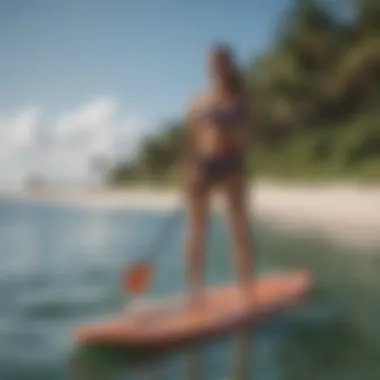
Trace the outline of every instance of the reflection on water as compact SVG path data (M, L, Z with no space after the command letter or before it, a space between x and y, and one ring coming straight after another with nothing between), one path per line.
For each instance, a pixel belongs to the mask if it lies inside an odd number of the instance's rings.
M233 353L232 358L231 366L227 378L237 380L241 380L248 379L252 378L252 363L251 359L253 354L252 350L253 348L253 344L250 330L246 330L237 334L237 339L236 346Z
M315 291L302 305L270 319L251 330L237 333L229 337L162 353L96 348L81 350L72 346L70 331L74 324L96 318L123 307L128 300L118 287L118 277L124 266L134 259L154 235L164 216L160 214L83 209L65 206L0 203L0 241L2 249L2 263L0 270L0 378L6 380L30 379L35 380L66 379L68 367L73 378L94 379L200 379L215 380L228 379L303 380L324 379L345 380L349 379L378 380L380 372L380 325L377 320L380 310L380 275L380 256L378 252L336 247L315 236L298 236L281 233L269 225L257 225L258 259L259 270L306 267L314 274L316 283ZM183 267L181 251L182 236L180 223L164 249L166 253L157 259L153 286L148 296L183 290ZM207 280L209 284L233 279L234 275L224 223L215 218L212 223L207 255Z
M231 350L225 350L226 342L217 341L210 345L200 343L163 353L142 353L138 355L119 348L96 348L92 347L82 352L71 361L72 377L78 380L91 379L103 379L118 378L118 376L136 376L140 379L154 380L163 379L181 379L185 380L216 379L244 380L253 378L253 351L252 329L248 329L236 333L231 340Z

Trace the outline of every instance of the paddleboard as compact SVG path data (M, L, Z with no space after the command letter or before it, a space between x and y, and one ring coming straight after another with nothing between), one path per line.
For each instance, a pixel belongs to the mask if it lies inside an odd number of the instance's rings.
M179 294L169 298L153 301L145 301L144 306L131 306L116 316L97 322L86 323L75 327L74 334L75 341L82 344L89 344L155 348L169 346L203 338L216 334L222 334L234 329L257 323L274 313L279 312L297 304L308 292L312 283L310 274L305 271L294 271L294 272L259 275L252 279L244 294L236 283L213 286L205 289L202 304L193 308L186 302L186 294Z

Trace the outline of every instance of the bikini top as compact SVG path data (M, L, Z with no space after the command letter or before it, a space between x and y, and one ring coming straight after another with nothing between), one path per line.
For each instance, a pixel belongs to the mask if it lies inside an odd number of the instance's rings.
M230 130L242 124L246 121L247 115L247 109L242 102L236 101L232 106L223 108L219 106L215 105L208 107L200 112L196 117L199 122L207 123L216 125L219 128L225 131Z

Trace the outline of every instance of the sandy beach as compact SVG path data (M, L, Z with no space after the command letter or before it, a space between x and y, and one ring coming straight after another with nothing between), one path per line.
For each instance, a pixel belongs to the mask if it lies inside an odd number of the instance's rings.
M359 186L354 184L312 185L293 185L261 183L251 188L249 195L249 203L253 217L268 221L283 229L322 233L326 236L344 244L354 244L375 246L380 245L380 187ZM181 195L174 190L167 190L148 188L134 188L119 190L96 190L46 191L32 194L20 191L6 194L2 197L17 200L61 203L91 207L107 207L121 209L167 210L176 207L181 201ZM223 198L217 195L214 199L213 204L215 210L223 210Z

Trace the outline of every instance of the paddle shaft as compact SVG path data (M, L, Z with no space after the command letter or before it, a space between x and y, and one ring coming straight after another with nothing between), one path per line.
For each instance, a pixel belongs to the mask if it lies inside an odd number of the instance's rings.
M178 206L168 217L165 221L155 237L145 249L145 250L141 257L138 261L150 261L157 257L164 252L163 246L167 243L170 237L169 233L171 233L173 229L178 223L182 213L182 209Z

